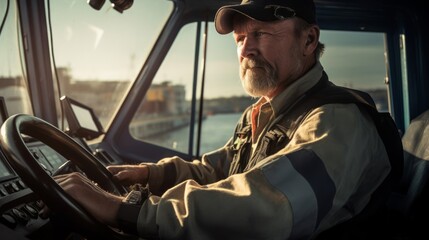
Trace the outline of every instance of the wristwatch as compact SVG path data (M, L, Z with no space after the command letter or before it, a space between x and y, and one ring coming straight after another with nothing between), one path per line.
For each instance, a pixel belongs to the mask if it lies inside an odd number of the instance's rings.
M133 186L132 190L128 193L122 201L122 203L119 208L116 218L119 226L123 231L130 233L137 234L137 222L139 214L141 207L145 200L149 197L150 193L148 187L144 187L140 186Z
M148 185L144 185L137 183L138 184L134 184L128 187L129 192L123 201L124 203L135 204L141 204L149 197L150 193Z
M141 191L136 190L132 190L132 191L128 193L128 195L124 198L122 202L125 203L138 205L142 204L142 195L143 195Z

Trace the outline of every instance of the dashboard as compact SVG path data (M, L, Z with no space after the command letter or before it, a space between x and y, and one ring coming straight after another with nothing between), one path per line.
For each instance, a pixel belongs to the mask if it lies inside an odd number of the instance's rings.
M2 152L0 152L0 225L0 229L10 229L13 233L15 238L17 234L22 237L30 237L38 234L38 230L42 228L49 223L49 220L42 217L39 214L43 206L42 202L38 200L37 196L26 185L10 166L6 160ZM27 141L26 144L33 156L44 169L51 175L60 168L60 166L67 162L65 158L50 147L39 141Z
M0 149L0 231L2 240L9 239L69 239L69 230L63 220L59 219L59 226L55 221L55 226L52 225L52 219L56 218L55 213L47 217L43 217L40 213L44 206L40 199L27 185L14 170L8 162L4 154ZM111 164L117 162L107 152L101 149L92 150L86 143L85 139L90 140L103 134L103 130L93 110L89 107L79 102L65 96L61 98L61 103L64 107L69 128L66 133L84 148L93 153L98 160L104 165ZM44 143L29 136L22 136L27 148L33 157L46 172L51 176L57 174L77 170L65 157ZM0 96L0 127L8 116L6 107L4 103L4 99Z
M0 150L0 231L2 234L2 239L37 239L46 238L46 233L55 234L52 238L57 239L63 239L57 234L67 234L66 230L53 229L50 223L50 219L44 218L39 214L43 207L42 203L37 196L25 183L12 168L7 161L3 153ZM41 141L26 141L26 145L33 156L47 173L52 176L57 171L68 161L60 154L42 142ZM9 231L12 235L8 238L4 234Z

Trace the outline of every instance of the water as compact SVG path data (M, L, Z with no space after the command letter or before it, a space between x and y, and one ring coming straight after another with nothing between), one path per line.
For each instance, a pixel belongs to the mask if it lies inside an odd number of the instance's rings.
M241 116L241 113L234 113L230 114L218 114L207 116L207 118L203 121L201 131L200 155L219 148L225 145L226 143L233 135L236 124ZM188 126L163 134L151 137L145 140L158 145L177 150L181 152L188 152L189 144L189 135L190 127ZM197 130L197 124L195 124L194 129L195 133ZM196 142L196 136L193 141ZM195 153L195 146L194 151Z
M242 113L232 113L228 114L221 114L209 115L202 123L200 148L199 155L215 150L225 145L228 140L233 136L234 130L237 123L240 118ZM147 138L143 140L157 145L176 150L181 152L188 153L189 149L189 138L190 126L185 127ZM380 110L388 111L386 105L383 105L382 102L377 101L377 106ZM197 138L195 133L193 153L196 154L196 143ZM194 131L197 132L198 124L195 124Z
M202 127L200 153L205 153L216 149L224 146L227 141L233 136L236 125L241 116L241 113L236 113L232 114L221 114L209 116L203 123Z

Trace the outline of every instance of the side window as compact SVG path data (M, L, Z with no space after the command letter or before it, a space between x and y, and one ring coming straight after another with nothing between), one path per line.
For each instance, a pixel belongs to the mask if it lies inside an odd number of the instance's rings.
M190 131L191 114L191 101L193 86L194 60L194 56L196 40L197 24L193 23L187 25L182 28L169 52L157 73L146 95L134 117L129 127L131 135L136 139L153 144L186 153L188 151Z
M154 80L130 126L131 135L139 140L185 153L189 153L190 135L193 139L192 155L200 155L206 152L214 150L225 145L233 133L235 126L242 112L253 100L245 94L239 78L238 63L234 41L231 35L224 36L217 33L214 28L213 23L209 23L207 37L207 51L204 53L204 37L205 23L201 24L201 33L199 45L199 52L197 84L193 86L195 66L195 55L198 23L187 24L182 28L167 56L156 75ZM195 122L191 127L191 112L193 91L195 91ZM198 122L200 109L202 109L202 121ZM203 57L206 52L207 57L204 64ZM201 96L204 100L201 106Z
M203 108L206 117L202 124L201 129L200 146L194 154L200 155L224 146L233 135L235 127L243 111L256 100L248 95L243 89L239 75L239 66L236 47L232 34L224 35L218 34L215 30L214 23L209 24L208 38L207 57Z
M385 49L385 34L378 32L362 32L340 31L334 31L322 30L321 33L320 41L325 44L325 51L320 60L331 81L338 85L354 88L368 92L373 98L379 111L389 111L388 94L388 86L384 83L387 76Z

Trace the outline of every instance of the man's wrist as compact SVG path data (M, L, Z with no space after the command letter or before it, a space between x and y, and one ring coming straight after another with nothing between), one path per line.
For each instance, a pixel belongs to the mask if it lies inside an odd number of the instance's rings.
M137 234L137 222L140 210L143 203L149 197L150 193L147 187L133 185L131 188L132 189L122 201L118 210L117 217L116 217L118 225L123 231L128 233Z

